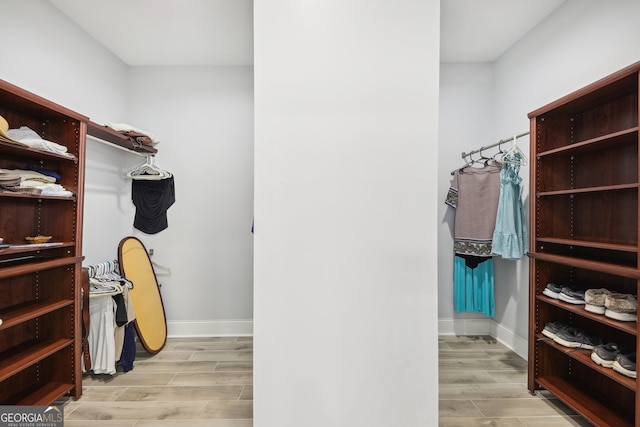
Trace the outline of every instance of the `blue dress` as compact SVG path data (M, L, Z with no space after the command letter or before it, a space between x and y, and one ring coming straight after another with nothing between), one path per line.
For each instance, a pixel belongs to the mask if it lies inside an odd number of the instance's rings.
M500 255L503 259L512 260L519 260L526 252L528 241L528 235L526 218L522 202L522 179L519 174L521 156L518 152L512 155L507 154L503 159L504 163L500 175L500 194L495 228L492 243L492 252L496 255Z

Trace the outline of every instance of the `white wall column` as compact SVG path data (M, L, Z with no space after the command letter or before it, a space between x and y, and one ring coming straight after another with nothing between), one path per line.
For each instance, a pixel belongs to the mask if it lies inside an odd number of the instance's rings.
M255 46L255 207L254 304L254 423L256 427L436 426L438 422L437 339L437 221L437 153L439 47L439 0L326 0L322 1L264 0L254 4Z

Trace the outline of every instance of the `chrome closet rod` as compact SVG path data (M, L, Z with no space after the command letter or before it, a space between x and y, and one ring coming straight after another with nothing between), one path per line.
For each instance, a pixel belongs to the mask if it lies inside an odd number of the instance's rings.
M461 156L464 160L467 156L469 156L473 154L480 153L480 152L500 145L514 140L514 137L508 137L510 138L503 139L493 144L486 146L480 148L480 149L465 153L463 151ZM519 134L515 135L516 140L522 137L530 134L530 132L526 132Z

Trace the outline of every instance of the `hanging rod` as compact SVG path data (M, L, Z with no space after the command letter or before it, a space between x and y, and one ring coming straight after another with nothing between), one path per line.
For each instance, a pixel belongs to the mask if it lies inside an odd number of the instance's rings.
M514 140L530 134L530 132L525 132L520 134L519 134L514 137L510 137L505 139L503 139L493 144L486 146L482 147L479 149L468 152L467 153L463 152L461 156L464 160L467 156L469 156L473 154L480 153L480 152L500 145Z

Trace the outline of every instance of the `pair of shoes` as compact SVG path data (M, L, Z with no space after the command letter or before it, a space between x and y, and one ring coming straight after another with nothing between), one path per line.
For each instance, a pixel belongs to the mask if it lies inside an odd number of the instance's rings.
M598 289L590 289L586 290L584 298L585 302L585 310L597 314L605 314L605 300L608 295L612 295L610 290L603 288Z
M549 338L554 339L559 331L568 329L570 327L562 322L556 321L546 323L542 331L541 331L543 335L547 336Z
M542 293L545 295L558 300L560 292L562 291L563 285L557 284L550 282L546 285L546 286Z
M613 370L626 376L632 378L636 379L636 353L634 352L632 353L619 353L616 357L612 365Z
M557 331L553 340L557 343L566 347L575 348L593 349L598 345L602 344L602 340L597 336L588 334L584 331L575 327L570 326L565 329L561 329Z
M604 315L613 319L623 321L637 321L637 300L636 296L630 294L616 293L612 293L605 296L605 310Z
M591 359L597 364L608 368L612 368L615 360L618 355L622 353L629 353L615 343L608 343L596 346L591 354Z
M585 294L586 290L582 288L565 286L562 289L558 297L558 299L568 303L575 304L585 304Z

